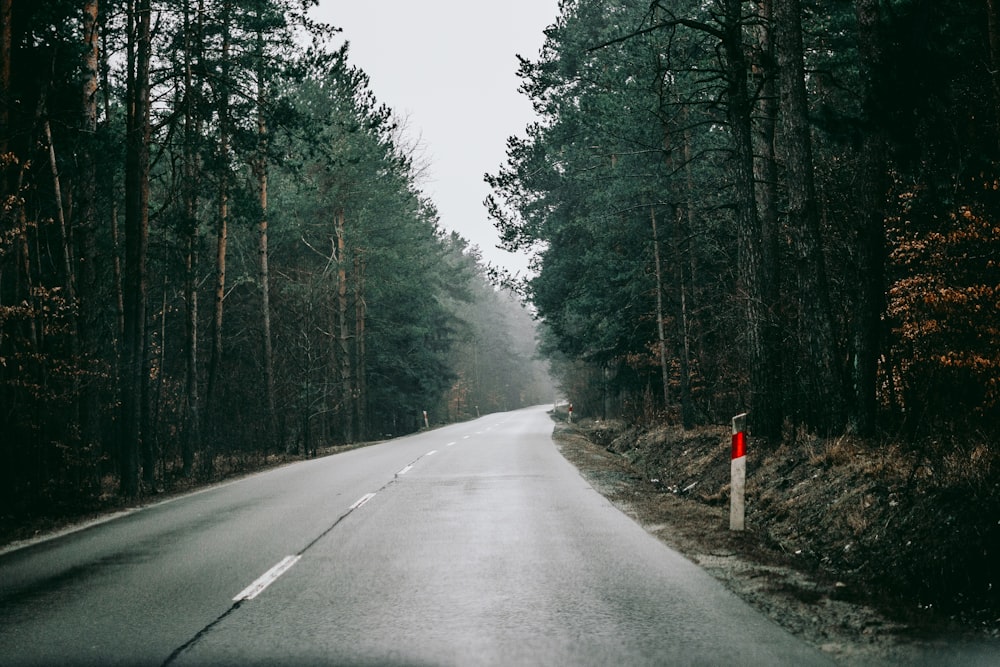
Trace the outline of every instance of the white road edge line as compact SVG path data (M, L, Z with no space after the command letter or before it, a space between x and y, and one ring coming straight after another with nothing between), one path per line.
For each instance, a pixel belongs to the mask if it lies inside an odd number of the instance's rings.
M397 476L401 476L404 475L411 470L412 470L413 466L414 465L407 465L406 467L401 470L397 473Z
M353 504L350 507L351 510L357 510L365 504L374 497L375 497L376 493L368 493L359 499Z
M298 555L286 557L233 598L234 602L250 600L254 599L283 574L291 568L301 557Z
M436 454L437 452L437 450L432 450L425 455L426 456L432 456Z

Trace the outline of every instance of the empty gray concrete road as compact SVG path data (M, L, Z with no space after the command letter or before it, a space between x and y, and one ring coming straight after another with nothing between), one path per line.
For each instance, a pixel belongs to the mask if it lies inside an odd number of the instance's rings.
M295 464L167 502L0 557L0 665L824 665L830 661L740 601L694 565L656 540L592 489L555 449L545 409L529 409L435 430L322 459Z

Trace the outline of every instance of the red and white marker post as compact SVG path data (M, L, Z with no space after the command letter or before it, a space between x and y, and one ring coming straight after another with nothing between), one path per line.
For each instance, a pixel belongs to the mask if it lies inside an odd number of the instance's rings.
M568 408L568 420L571 424L573 420L573 407L572 403L569 403Z
M730 530L737 531L745 530L745 492L746 470L746 441L745 426L747 414L743 413L732 418L731 482L731 497Z

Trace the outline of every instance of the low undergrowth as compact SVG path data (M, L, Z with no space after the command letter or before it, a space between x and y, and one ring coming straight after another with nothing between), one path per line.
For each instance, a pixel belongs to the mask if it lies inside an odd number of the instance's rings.
M976 442L925 442L918 447L894 441L869 441L846 437L825 439L790 432L779 445L770 447L751 437L748 448L746 504L747 530L800 567L842 584L843 594L875 605L914 626L944 621L963 628L1000 629L1000 513L1000 456L982 439ZM627 460L650 481L649 493L672 494L706 505L727 508L729 501L730 432L724 427L704 427L689 431L667 426L640 428L617 422L585 422L577 425L590 439Z

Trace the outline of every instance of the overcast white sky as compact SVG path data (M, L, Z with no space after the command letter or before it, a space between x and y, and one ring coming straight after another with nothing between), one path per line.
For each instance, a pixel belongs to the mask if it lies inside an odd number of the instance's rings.
M443 228L454 230L479 247L487 261L524 273L528 260L494 249L498 238L481 203L490 191L483 181L483 173L495 173L505 160L506 139L511 135L523 135L525 126L534 119L529 100L518 92L516 54L535 59L544 39L542 31L556 20L558 0L321 0L313 16L343 29L343 37L350 42L350 61L369 75L374 94L407 121L409 139L419 140L430 169L421 186L438 207Z

